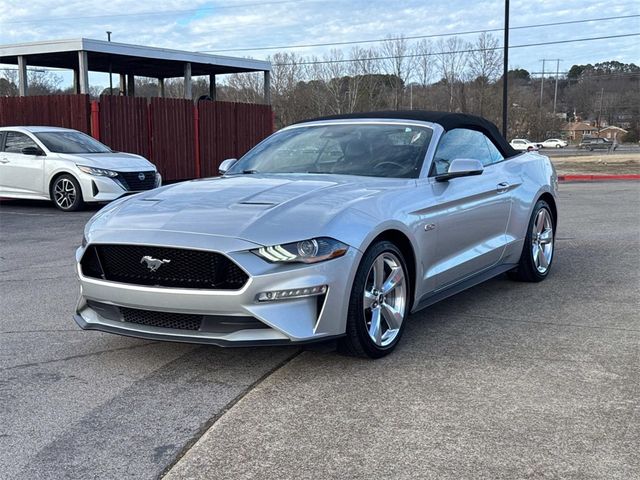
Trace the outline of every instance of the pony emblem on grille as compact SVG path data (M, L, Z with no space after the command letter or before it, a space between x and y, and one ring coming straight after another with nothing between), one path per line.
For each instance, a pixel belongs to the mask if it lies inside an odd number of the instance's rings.
M163 265L171 262L171 260L165 259L157 259L147 255L142 257L140 263L145 263L148 269L152 272L156 271Z

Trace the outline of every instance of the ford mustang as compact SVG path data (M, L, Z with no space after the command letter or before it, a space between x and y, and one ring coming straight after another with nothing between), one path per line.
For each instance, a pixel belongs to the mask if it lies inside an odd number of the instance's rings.
M120 199L103 208L88 223L76 259L81 288L75 319L81 328L151 339L224 345L289 344L336 338L340 352L377 359L393 350L400 340L409 314L504 272L518 281L537 282L548 277L553 259L557 214L557 176L548 158L534 152L515 152L492 123L473 115L412 111L344 115L305 121L277 131L239 159L224 160L219 177L183 182Z

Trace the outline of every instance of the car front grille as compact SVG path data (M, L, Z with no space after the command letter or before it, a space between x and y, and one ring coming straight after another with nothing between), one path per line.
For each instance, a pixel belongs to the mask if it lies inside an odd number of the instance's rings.
M165 287L225 290L236 290L242 288L248 280L248 275L230 259L223 255L214 252L163 247L131 245L116 245L96 244L88 247L81 261L82 272L85 276L130 284Z
M202 324L203 316L199 315L162 312L133 309L124 307L120 307L120 311L125 322L148 326L175 329L196 331L200 329Z
M154 171L144 171L142 172L118 172L117 178L127 191L141 191L153 189L156 183L156 175ZM145 177L141 179L142 175Z

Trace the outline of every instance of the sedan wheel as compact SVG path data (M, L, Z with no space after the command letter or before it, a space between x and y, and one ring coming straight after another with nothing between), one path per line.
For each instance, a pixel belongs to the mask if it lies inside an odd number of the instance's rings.
M345 335L338 343L338 347L341 352L349 355L376 358L382 357L393 350L401 337L410 307L410 299L409 295L411 282L403 255L393 243L386 241L374 243L365 253L355 276L350 299Z
M56 179L51 188L51 197L57 207L64 211L74 211L79 209L83 203L81 190L79 184L71 175L65 174Z

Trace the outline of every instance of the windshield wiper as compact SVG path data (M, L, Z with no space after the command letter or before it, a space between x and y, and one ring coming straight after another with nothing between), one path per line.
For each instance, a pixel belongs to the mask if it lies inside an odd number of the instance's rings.
M258 170L254 169L247 169L242 171L243 174L255 174L259 173Z

